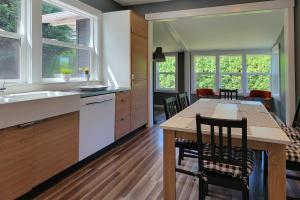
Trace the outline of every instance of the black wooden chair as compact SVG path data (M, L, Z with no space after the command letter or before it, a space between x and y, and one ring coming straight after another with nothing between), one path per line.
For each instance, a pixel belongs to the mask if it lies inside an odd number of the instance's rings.
M241 190L242 194L243 200L249 199L249 176L254 169L255 156L254 152L247 149L247 119L237 120L215 119L213 118L203 117L198 114L196 117L197 129L198 166L199 166L197 175L199 178L199 199L204 199L207 192L207 184L217 185L234 189ZM242 135L242 144L241 148L232 147L232 128L235 128L241 131ZM203 142L203 126L209 127L210 137L210 144L208 145ZM223 138L225 130L227 135L226 142Z
M177 97L179 104L180 111L185 109L186 108L190 105L188 97L187 92L183 92L185 93L178 94Z
M189 140L185 140L176 138L175 145L179 150L178 165L181 165L182 161L184 158L185 157L197 158L197 156L195 152L196 150L196 143L193 141ZM179 103L177 97L170 97L163 100L166 118L167 119L168 119L174 116L179 112L181 111Z
M238 91L237 89L233 90L225 89L220 89L219 92L219 96L220 100L222 97L223 99L234 100L232 99L238 100Z

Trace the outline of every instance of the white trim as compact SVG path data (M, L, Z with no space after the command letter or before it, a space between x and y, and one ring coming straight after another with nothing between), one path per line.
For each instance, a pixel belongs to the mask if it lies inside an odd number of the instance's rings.
M155 70L154 68L155 75L154 78L155 82L155 86L154 90L155 92L168 93L177 93L178 91L178 53L176 52L168 52L170 53L165 53L165 56L168 57L175 57L176 62L175 75L175 88L159 88L159 74L175 74L171 72L167 72L157 73L157 64L158 63L154 62L155 67L154 65Z
M239 4L223 6L211 7L205 8L191 9L175 11L164 12L156 13L150 13L145 15L146 20L163 20L170 19L187 17L200 16L214 15L221 14L236 13L247 12L265 10L276 9L293 8L295 4L294 0L271 0L273 1L268 1L251 3Z
M85 50L91 51L92 49L93 48L82 45L78 44L74 44L66 42L59 41L54 39L50 39L44 38L42 40L44 45L45 44L52 45L56 46L63 47L76 49Z
M154 79L153 74L153 64L152 55L153 37L153 22L150 21L148 24L148 126L149 128L152 127L154 122L153 121L154 116L153 109L154 111L153 102L153 90L154 92L153 85L154 85L153 82Z
M4 37L7 38L20 40L22 38L22 34L10 32L2 31L0 31L0 37Z
M285 46L284 48L286 52L286 55L288 55L287 59L285 60L287 68L286 75L286 94L286 121L287 125L292 125L292 123L294 115L296 108L296 104L295 83L295 48L294 21L294 9L292 8L287 8L286 10L285 8L284 27L284 34Z

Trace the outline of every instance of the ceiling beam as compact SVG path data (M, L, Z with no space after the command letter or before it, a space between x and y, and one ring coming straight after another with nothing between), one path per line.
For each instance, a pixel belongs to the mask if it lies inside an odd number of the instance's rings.
M177 31L176 30L173 25L169 22L164 22L168 31L173 38L177 43L180 49L184 50L185 51L189 51L189 47L188 46Z

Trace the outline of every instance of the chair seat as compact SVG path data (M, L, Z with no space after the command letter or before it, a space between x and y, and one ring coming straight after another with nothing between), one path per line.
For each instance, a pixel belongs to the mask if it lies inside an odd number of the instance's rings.
M300 134L299 130L296 129L292 127L289 127L285 125L281 125L281 128L292 141L299 141L300 143Z
M239 178L242 178L242 173L241 168L240 166L226 163L222 163L204 160L204 162L203 160L205 170L218 173L221 174ZM254 169L255 159L255 155L254 151L248 150L247 163L247 176L248 176L252 173ZM232 158L237 161L241 161L242 159L242 152L240 148L235 148L231 151L232 155ZM203 155L205 156L212 157L211 145L205 145ZM227 149L224 149L224 156L228 158ZM216 149L216 150L216 155L220 154L218 149Z
M286 150L286 157L287 161L295 162L299 162L300 164L300 143L299 141L295 142L295 141L291 143L293 144L287 145Z

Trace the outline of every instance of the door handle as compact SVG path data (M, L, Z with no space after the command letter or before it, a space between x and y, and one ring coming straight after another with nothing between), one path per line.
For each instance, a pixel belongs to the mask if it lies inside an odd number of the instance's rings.
M109 100L98 101L85 104L88 106L89 105L102 104L102 103L111 101L114 99L107 99Z

